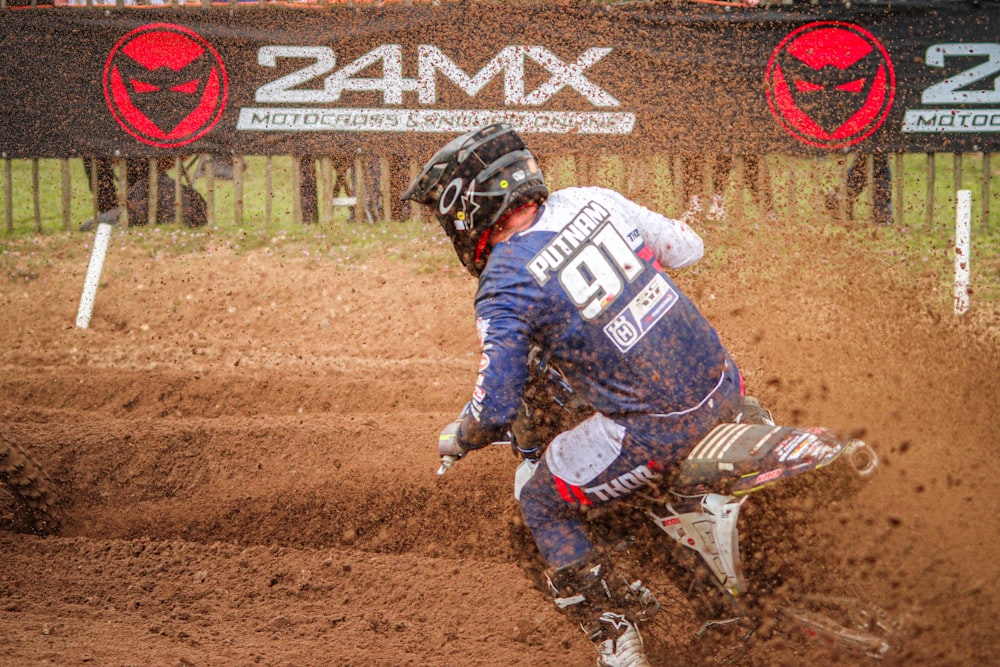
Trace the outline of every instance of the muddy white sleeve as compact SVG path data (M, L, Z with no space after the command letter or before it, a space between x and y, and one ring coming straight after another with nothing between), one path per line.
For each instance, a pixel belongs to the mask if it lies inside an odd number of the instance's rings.
M680 220L665 217L641 206L642 214L637 217L636 223L645 243L652 251L661 264L668 268L678 269L692 264L701 259L704 253L703 239L688 225Z

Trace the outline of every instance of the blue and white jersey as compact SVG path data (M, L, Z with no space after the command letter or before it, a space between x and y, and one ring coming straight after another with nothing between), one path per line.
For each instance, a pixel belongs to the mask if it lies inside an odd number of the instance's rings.
M469 414L486 433L508 427L516 416L527 377L527 359L530 346L537 345L550 354L576 393L601 413L612 417L679 412L694 407L719 384L728 356L715 331L687 297L662 270L659 259L675 268L697 260L702 254L701 238L680 222L663 217L608 189L581 186L552 193L529 228L494 247L481 277L474 308L483 353Z

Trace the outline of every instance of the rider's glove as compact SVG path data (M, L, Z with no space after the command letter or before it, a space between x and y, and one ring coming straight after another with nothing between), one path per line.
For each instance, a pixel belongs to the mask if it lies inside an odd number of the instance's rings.
M541 456L541 452L540 448L536 446L526 449L518 441L512 430L508 432L508 438L511 445L512 452L520 459L536 462Z
M456 420L445 426L440 435L438 444L439 456L451 456L457 459L463 457L468 450L462 443L458 432L461 424L461 420Z
M438 451L441 461L441 465L437 472L438 476L443 474L459 459L468 451L462 443L458 433L461 424L461 420L457 420L448 424L442 431L439 437L438 447Z

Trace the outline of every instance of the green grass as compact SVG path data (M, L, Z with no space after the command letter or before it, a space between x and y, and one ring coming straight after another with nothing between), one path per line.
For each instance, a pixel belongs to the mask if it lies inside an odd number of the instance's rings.
M294 221L291 158L248 156L243 189L243 224L236 224L234 181L215 179L214 220L208 227L194 230L172 225L132 228L117 236L152 255L208 252L220 247L239 254L266 247L271 251L330 258L346 265L359 264L374 253L416 260L420 271L433 271L457 267L449 245L436 225L423 222L366 224L347 223L348 208L332 208L332 224L302 226ZM939 274L943 290L953 278L955 163L951 154L934 157L934 191L928 224L926 156L904 155L902 199L893 191L899 224L877 230L863 221L870 219L870 194L863 193L855 208L856 223L841 222L823 207L825 193L842 182L847 163L844 155L819 158L768 157L767 164L779 218L786 224L825 228L850 243L903 260L923 275L929 265ZM38 201L42 230L36 229L31 160L12 160L3 164L10 165L12 219L7 220L6 188L0 190L0 274L11 280L32 280L46 261L46 255L78 253L85 263L91 235L76 231L80 222L91 217L93 204L81 160L70 160L70 220L64 228L62 161L38 160ZM579 183L603 184L626 192L640 202L674 217L684 212L675 160L666 156L637 161L616 156L594 158L583 172L571 158L556 158L543 164L551 188L555 189ZM973 192L972 274L976 300L1000 303L1000 154L992 155L989 197L992 219L984 220L980 155L968 155L963 158L961 186ZM724 261L745 235L770 223L734 174L725 192L730 218L726 223L702 223L716 243L710 250L709 261ZM198 179L195 186L205 193L205 179ZM268 167L271 186L268 204Z
M1000 304L1000 154L991 155L988 189L984 194L982 172L984 162L981 155L964 155L960 167L961 180L956 183L956 162L951 154L933 156L933 190L928 201L927 186L929 181L928 158L922 154L906 154L899 170L893 157L893 185L894 225L878 229L869 223L873 216L869 188L862 193L855 205L853 222L841 220L838 213L826 210L826 192L843 185L846 170L851 162L851 156L828 156L817 158L768 157L766 161L776 211L783 222L799 229L821 230L837 236L844 244L853 244L910 264L915 274L925 274L930 266L938 277L941 291L950 295L954 277L956 198L956 189L969 189L972 193L972 236L971 259L974 299ZM710 254L731 255L727 250L738 246L747 233L768 224L766 213L732 173L725 193L727 209L732 215L726 223L704 223L718 233L718 247L710 250ZM661 158L653 167L660 173L653 186L646 189L647 204L670 215L679 215L684 208L675 185L680 176L669 160ZM778 243L794 242L794 235L789 239L778 235ZM902 175L902 188L898 189L900 171Z
M347 222L347 207L332 208L333 224L301 225L293 221L292 184L292 159L281 157L271 159L271 203L268 217L266 158L249 156L244 179L243 225L236 224L233 180L215 179L215 221L206 227L194 229L173 225L131 227L113 234L111 243L137 248L152 257L205 253L223 250L239 255L262 249L276 255L327 259L345 267L362 266L367 258L376 255L416 260L417 271L452 270L455 263L453 250L437 226L421 223L356 224ZM60 160L39 160L38 181L41 233L35 227L32 166L28 160L11 160L13 225L0 222L0 283L29 281L38 277L53 259L66 259L86 265L94 233L78 232L79 223L92 217L92 201L81 160L70 160L71 224L65 230L62 209L62 166ZM197 179L196 188L205 193L205 179ZM5 216L6 200L0 197L0 216Z

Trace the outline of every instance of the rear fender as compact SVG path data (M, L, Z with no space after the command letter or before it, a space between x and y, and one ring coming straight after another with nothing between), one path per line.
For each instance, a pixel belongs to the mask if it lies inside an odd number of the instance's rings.
M794 427L748 424L721 424L714 429L698 444L681 464L672 484L677 490L699 492L714 491L738 496L752 492L785 479L827 466L844 453L849 447L864 446L860 441L843 441L829 430L821 427Z

